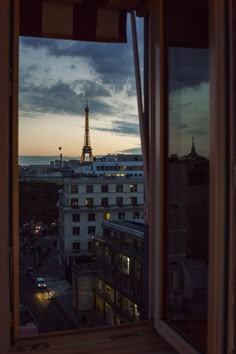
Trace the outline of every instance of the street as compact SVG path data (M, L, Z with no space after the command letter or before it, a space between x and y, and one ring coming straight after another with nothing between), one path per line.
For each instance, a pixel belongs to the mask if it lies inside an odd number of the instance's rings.
M38 289L36 283L30 276L25 273L28 266L35 268L35 253L33 249L31 253L24 254L23 250L21 250L20 255L20 303L28 307L37 323L39 333L43 333L53 331L61 331L74 329L75 327L71 321L52 299L49 299L48 293L46 289ZM49 254L41 259L40 265L37 268L37 276L47 277L48 276L58 276L58 269L56 251L53 239L42 238L41 244L47 244L49 249Z

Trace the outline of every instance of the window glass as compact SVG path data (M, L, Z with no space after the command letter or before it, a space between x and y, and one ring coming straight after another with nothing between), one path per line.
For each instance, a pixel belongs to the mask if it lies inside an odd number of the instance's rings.
M101 201L101 205L104 207L108 207L108 198L102 198Z
M108 191L108 185L107 184L105 185L101 185L101 192L103 193L107 193Z
M96 227L94 226L88 226L88 234L95 234L96 231Z
M168 66L168 120L165 121L168 134L168 146L166 146L166 205L165 274L168 278L165 283L165 320L201 352L206 352L208 297L208 284L209 198L209 110L208 45L208 15L207 2L185 2L183 9L177 0L167 0L166 5L166 27L168 46L167 50ZM187 26L184 30L183 25Z
M123 185L119 184L117 184L116 187L116 192L123 192Z
M78 198L71 198L71 207L74 208L78 208L79 207L78 202Z
M79 236L80 234L80 227L73 227L72 230L73 235L75 236Z
M87 207L93 207L93 198L86 198L86 202L85 202Z
M91 220L91 222L96 220L96 214L94 213L89 213L88 216L88 221L90 222Z
M72 184L71 187L71 193L78 193L78 185Z
M116 200L116 205L119 206L123 206L123 197L117 197Z
M130 184L129 188L130 186L130 192L137 192L137 184Z
M125 212L119 212L118 215L118 219L120 220L125 219Z
M80 249L80 242L74 242L73 241L72 246L73 251L79 251Z
M72 221L75 222L80 222L80 214L72 214Z
M86 193L93 193L93 185L86 185Z

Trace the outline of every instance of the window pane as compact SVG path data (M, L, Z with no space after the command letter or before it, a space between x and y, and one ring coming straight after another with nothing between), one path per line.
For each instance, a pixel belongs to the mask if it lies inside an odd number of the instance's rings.
M178 9L179 1L175 0L168 0L167 5L167 12L168 64L168 146L166 160L167 171L166 206L166 244L165 275L169 274L165 289L165 319L172 326L185 338L201 351L206 352L207 309L208 287L208 232L209 210L209 98L208 65L207 32L201 37L201 31L207 21L207 6L201 9L190 2L182 12ZM183 23L187 26L183 32ZM199 30L199 23L204 22ZM172 21L174 13L176 22ZM179 20L179 26L175 25Z

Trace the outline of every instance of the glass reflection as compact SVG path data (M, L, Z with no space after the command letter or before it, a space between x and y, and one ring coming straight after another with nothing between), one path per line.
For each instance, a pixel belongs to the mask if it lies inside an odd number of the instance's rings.
M198 349L205 352L206 348L207 313L208 273L208 236L209 202L209 115L208 48L194 48L169 46L168 50L169 66L168 74L169 78L168 103L168 153L167 172L168 176L167 189L167 221L166 264L168 271L168 281L166 285L166 321Z

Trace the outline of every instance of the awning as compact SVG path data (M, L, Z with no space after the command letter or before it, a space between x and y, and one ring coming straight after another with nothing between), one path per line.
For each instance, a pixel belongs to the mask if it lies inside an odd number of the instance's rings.
M21 0L20 5L20 35L28 36L67 39L71 39L84 41L103 42L126 42L126 17L127 11L131 11L136 10L143 1L137 0L70 0L66 1L60 0Z

